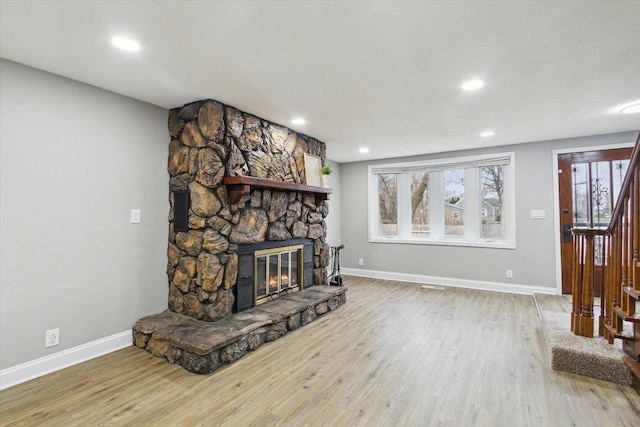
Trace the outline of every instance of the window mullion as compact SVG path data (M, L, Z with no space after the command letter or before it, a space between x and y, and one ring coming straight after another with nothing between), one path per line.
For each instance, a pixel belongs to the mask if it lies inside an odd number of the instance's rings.
M374 237L379 238L382 234L380 230L380 211L378 203L378 195L381 191L379 182L377 174L369 174L369 206L371 213L369 217L369 225L370 235Z
M504 223L505 239L508 242L515 242L515 179L514 172L515 166L513 161L504 169L503 188L504 186L501 217Z
M432 239L439 240L443 237L444 221L444 197L442 175L442 171L430 172L430 212L431 216L430 221L430 234Z
M376 206L377 198L376 200L375 196L378 192L378 187L374 182L376 175L372 173L370 168L368 175L368 189L367 187L368 195L368 229L369 239L378 237L378 232L375 226L375 221L379 216L378 210Z
M408 239L411 235L410 231L411 227L411 214L410 210L411 203L409 179L409 173L403 173L398 175L398 217L399 237L403 239Z
M467 168L465 171L465 195L467 195L467 200L468 204L465 204L465 235L468 241L475 241L479 240L480 233L479 231L481 224L481 207L479 185L479 169L476 167L472 168Z

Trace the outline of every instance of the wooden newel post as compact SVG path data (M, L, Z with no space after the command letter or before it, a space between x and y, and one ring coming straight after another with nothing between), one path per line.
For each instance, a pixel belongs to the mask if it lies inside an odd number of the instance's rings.
M571 330L577 335L588 337L593 337L594 333L594 312L593 308L594 304L595 270L595 237L598 231L594 229L572 229L574 249L572 287L572 297Z

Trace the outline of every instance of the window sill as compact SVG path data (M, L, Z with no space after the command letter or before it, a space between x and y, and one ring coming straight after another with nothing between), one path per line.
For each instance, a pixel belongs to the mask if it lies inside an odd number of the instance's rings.
M431 245L436 246L452 246L469 247L516 250L516 247L515 243L498 242L486 242L482 241L472 242L460 240L429 240L407 239L376 237L371 237L367 240L371 243L403 244Z

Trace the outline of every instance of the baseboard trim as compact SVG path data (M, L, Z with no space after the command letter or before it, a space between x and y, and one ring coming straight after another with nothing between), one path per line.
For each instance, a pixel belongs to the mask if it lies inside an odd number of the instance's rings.
M342 268L341 272L347 275L387 280L401 281L405 282L465 288L517 294L533 295L534 293L556 295L557 292L555 287L541 287L518 284L509 284L497 282L493 282L462 279L414 274L391 272L351 268Z
M4 389L65 368L100 356L132 345L132 330L122 332L75 347L65 350L9 368L4 369L0 371L0 390Z

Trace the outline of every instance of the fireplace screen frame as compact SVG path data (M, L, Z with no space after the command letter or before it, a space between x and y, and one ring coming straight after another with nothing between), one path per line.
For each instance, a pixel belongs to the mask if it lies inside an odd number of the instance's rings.
M267 302L283 294L298 291L304 288L304 245L299 244L297 245L284 246L268 249L258 250L254 252L254 307ZM282 287L282 277L283 255L287 254L289 259L287 265L287 277L290 283L293 277L292 271L294 268L291 258L293 253L297 253L297 258L296 263L297 270L295 274L297 280L295 286ZM277 259L277 282L275 291L271 291L270 278L270 269L273 264L271 260L272 256ZM261 278L258 264L260 258L264 258L264 294L259 294L259 282Z

